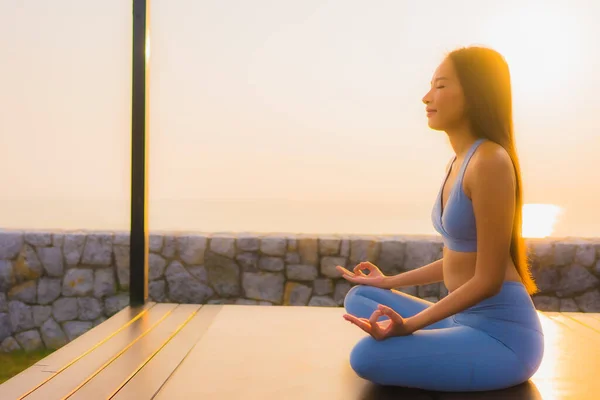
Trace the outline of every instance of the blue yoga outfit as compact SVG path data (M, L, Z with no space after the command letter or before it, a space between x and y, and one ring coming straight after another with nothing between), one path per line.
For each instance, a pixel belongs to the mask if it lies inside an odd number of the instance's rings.
M406 336L391 337L380 342L367 335L357 343L350 355L350 363L355 372L361 377L378 384L400 386L441 391L478 391L502 389L525 382L536 372L542 361L544 350L544 337L537 311L524 285L519 282L505 281L499 293L463 311ZM442 235L445 245L456 251L476 251L475 222L470 201L462 189L462 180L467 163L482 140L477 140L469 150L442 215L441 189L432 214L434 225ZM389 307L407 319L429 307L434 303L398 291L359 285L352 288L345 297L344 305L347 312L361 318L369 318L381 303Z
M471 200L464 192L463 187L463 180L465 171L470 160L475 151L484 140L479 138L469 149L462 164L455 182L450 191L445 207L442 205L442 198L443 190L450 173L454 167L456 156L452 161L451 166L448 170L437 197L432 212L431 217L434 228L441 234L445 246L453 251L464 252L475 252L477 249L477 239L475 217Z
M400 386L441 391L469 391L494 390L513 386L526 381L535 373L541 362L544 348L543 333L535 308L524 286L517 282L505 282L499 294L489 298L459 313L430 325L410 335L393 337L378 342L370 336L363 337L353 349L350 355L350 365L359 376L378 384ZM422 311L434 303L401 292L360 285L352 288L347 294L344 305L347 312L361 318L369 318L381 303L386 305L404 317L410 317Z

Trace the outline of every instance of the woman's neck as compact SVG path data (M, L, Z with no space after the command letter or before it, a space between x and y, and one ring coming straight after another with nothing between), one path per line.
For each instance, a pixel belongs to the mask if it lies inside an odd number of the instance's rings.
M451 145L456 155L457 160L462 160L472 145L478 138L472 132L468 127L465 127L446 131Z

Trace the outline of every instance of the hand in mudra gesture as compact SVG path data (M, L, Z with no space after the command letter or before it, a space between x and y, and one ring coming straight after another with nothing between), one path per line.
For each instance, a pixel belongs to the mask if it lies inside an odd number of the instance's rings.
M341 266L336 266L336 269L341 273L343 278L353 283L388 289L388 280L389 278L382 273L375 265L370 262L361 262L351 271ZM362 271L368 271L367 275Z
M369 319L363 318L359 318L350 314L345 314L343 318L357 326L377 340L383 340L395 336L402 336L409 335L414 332L405 324L405 319L389 307L383 305L379 305L377 310L375 310ZM378 319L383 316L386 316L390 319L379 322Z

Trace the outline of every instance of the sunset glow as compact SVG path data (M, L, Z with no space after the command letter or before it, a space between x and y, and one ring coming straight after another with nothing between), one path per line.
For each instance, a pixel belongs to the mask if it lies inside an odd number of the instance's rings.
M560 207L550 204L525 204L523 207L523 236L527 238L542 238L550 236L553 232L557 220L562 211Z
M527 1L378 2L376 7L360 2L193 1L153 1L146 25L146 55L149 224L151 230L292 232L320 234L434 235L430 214L448 161L454 154L446 133L429 129L421 100L430 87L431 76L447 52L461 46L482 45L498 49L509 63L513 87L515 139L523 177L524 233L526 237L599 237L600 169L596 167L600 144L596 126L600 100L600 80L593 79L600 57L599 1L575 0L571 2ZM126 230L130 228L132 55L131 1L107 0L101 2L0 0L0 46L7 53L0 64L0 148L7 149L0 158L0 220L5 228Z

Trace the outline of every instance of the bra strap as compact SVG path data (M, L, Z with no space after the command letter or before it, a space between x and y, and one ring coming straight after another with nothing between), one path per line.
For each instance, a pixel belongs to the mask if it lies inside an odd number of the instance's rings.
M471 147L468 152L461 166L461 167L458 179L462 181L463 176L467 166L471 158L476 150L479 146L486 139L482 138L479 138L481 139L476 140Z

